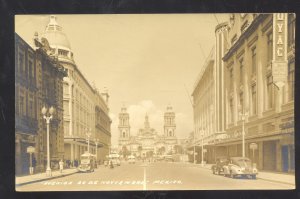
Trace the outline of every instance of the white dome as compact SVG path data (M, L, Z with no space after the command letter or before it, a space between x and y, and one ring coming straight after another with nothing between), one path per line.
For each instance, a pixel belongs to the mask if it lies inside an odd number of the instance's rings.
M47 26L46 27L44 34L41 36L47 39L51 47L58 48L66 49L67 50L71 50L70 42L68 41L67 37L63 31L62 33L62 27L58 25L57 21L56 20L56 16L51 15L50 18L50 20Z

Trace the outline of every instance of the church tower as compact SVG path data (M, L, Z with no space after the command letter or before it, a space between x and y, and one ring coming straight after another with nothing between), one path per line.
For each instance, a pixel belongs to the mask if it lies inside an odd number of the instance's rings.
M122 107L121 109L121 113L119 113L119 123L118 127L120 135L119 133L119 139L129 139L130 137L130 132L129 117L129 113L128 115L126 107Z
M164 135L166 138L175 137L175 131L176 127L175 120L175 114L173 110L172 111L172 106L169 105L167 108L166 112L164 114Z

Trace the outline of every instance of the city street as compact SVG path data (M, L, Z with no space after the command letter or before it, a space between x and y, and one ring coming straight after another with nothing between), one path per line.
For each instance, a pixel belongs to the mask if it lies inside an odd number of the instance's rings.
M98 167L95 171L90 173L76 173L72 175L45 181L19 186L15 189L18 191L63 191L114 190L213 190L246 189L293 189L294 185L268 181L260 179L233 179L226 177L212 174L211 169L203 168L199 165L195 165L188 163L170 163L164 162L148 163L138 162L135 164L129 164L123 161L121 165L112 169L102 166Z

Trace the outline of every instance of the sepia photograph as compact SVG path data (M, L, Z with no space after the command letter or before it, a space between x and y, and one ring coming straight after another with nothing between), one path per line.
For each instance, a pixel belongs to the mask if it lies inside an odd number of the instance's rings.
M14 51L15 61L15 191L20 192L61 191L109 191L196 190L295 190L295 125L294 106L295 84L295 13L188 13L182 14L81 14L15 15Z

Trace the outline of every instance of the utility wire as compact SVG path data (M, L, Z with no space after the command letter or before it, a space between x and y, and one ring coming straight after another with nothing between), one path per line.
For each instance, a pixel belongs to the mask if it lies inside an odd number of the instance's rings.
M185 84L184 85L185 89L187 93L189 99L192 106L194 106L194 104L193 103L190 95Z

